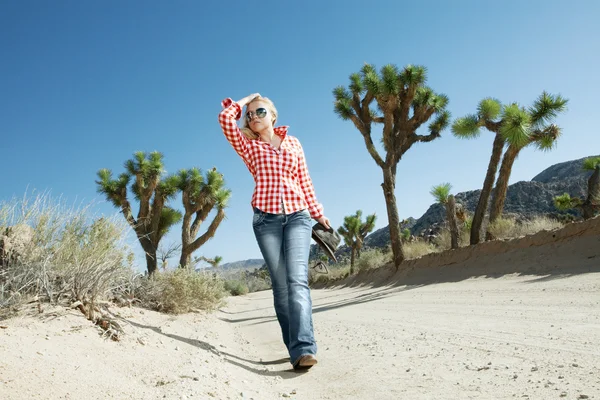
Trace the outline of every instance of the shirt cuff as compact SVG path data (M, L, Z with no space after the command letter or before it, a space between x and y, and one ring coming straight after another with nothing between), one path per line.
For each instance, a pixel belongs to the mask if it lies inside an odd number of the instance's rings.
M221 103L222 107L225 109L232 108L232 110L235 114L235 119L237 120L241 119L242 109L239 104L235 102L230 98L225 98Z
M311 216L311 218L315 219L315 220L323 216L324 216L324 210L322 205L320 204L316 204L315 206L309 207L309 212Z

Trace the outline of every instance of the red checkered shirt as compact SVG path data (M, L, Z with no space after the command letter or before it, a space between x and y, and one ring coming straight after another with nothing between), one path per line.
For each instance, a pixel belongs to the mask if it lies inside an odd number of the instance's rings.
M323 216L323 207L317 201L313 185L307 167L304 153L300 142L297 138L287 134L288 126L274 127L274 133L282 139L279 149L258 139L254 140L249 139L242 133L237 124L237 120L241 117L242 110L239 104L228 98L222 101L223 110L219 115L219 121L226 138L243 160L253 177L256 184L252 198L251 205L266 213L279 214L283 213L290 214L304 209L308 210L312 218L317 219Z

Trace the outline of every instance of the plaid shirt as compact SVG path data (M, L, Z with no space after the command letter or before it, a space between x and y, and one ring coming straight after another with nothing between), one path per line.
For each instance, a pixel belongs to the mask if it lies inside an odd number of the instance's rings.
M284 126L274 128L274 133L282 139L279 150L265 141L248 139L240 130L236 122L241 116L242 110L239 104L228 98L222 101L223 110L219 115L219 121L226 138L243 160L253 177L256 184L252 198L251 205L266 213L279 214L283 213L290 214L307 208L312 218L317 219L323 216L323 207L317 201L313 185L308 170L302 146L297 138L287 135L288 127Z

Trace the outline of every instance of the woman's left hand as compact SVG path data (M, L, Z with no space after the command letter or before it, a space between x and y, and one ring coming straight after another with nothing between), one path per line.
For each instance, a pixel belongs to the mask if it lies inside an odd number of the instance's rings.
M317 219L317 222L321 223L322 225L328 229L331 229L330 222L328 218L324 216L321 216L321 217Z

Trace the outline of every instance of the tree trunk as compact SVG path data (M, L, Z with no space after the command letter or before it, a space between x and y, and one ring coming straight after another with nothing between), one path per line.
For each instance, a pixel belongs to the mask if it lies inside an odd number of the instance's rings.
M514 162L520 151L520 149L510 144L503 157L498 177L492 197L489 221L490 225L501 216L505 202L507 193L508 184ZM492 240L493 236L488 231L486 234L486 240Z
M154 276L152 275L156 272L157 266L157 262L156 251L153 252L153 253L146 251L145 254L147 266L148 276Z
M589 219L594 217L600 205L600 165L597 165L593 173L588 180L588 194L586 199L582 205L583 217L585 219Z
M386 203L387 212L388 216L391 246L393 253L393 259L396 269L399 269L400 265L404 259L404 256L402 247L402 243L400 239L400 227L396 199L394 191L395 187L395 168L384 168L383 173L384 181L382 186Z
M186 251L185 252L182 248L180 259L179 266L181 268L189 267L191 265L192 257L192 252ZM189 248L189 246L186 247Z
M152 242L149 237L150 235L136 230L136 234L139 242L144 250L146 259L148 276L152 276L157 268L157 247Z
M490 196L494 183L497 169L500 162L505 141L499 133L497 133L493 143L493 148L484 183L476 209L473 217L470 240L470 245L478 244L481 239L481 231L483 222L488 205Z
M457 220L456 213L455 199L453 195L450 195L446 203L446 210L447 216L451 237L451 248L456 250L459 246L459 232Z
M355 254L355 247L352 247L351 252L351 260L350 271L350 275L353 275L354 273Z
M210 239L214 236L218 227L225 217L225 212L223 208L219 208L216 215L204 234L192 241L194 232L189 230L189 222L187 230L185 224L182 228L182 247L180 261L180 267L185 267L191 265L191 258L192 254Z

